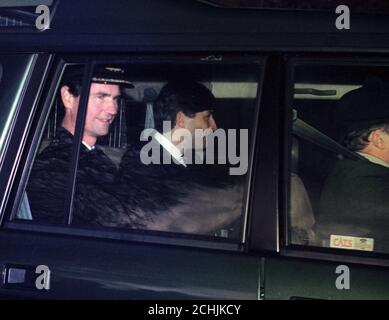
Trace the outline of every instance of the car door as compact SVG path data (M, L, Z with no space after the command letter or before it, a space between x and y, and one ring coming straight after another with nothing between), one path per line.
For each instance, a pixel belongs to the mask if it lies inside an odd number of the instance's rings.
M7 136L12 144L5 153L1 177L5 181L0 238L0 264L4 272L0 292L2 297L32 298L37 299L53 298L80 299L84 298L125 299L156 299L165 298L259 299L261 261L259 254L247 255L247 221L250 184L252 150L243 176L239 178L241 185L238 204L239 216L239 225L234 236L228 236L232 229L220 228L213 235L185 231L185 219L179 226L178 232L159 230L126 229L111 227L81 226L64 223L59 224L34 220L34 211L30 209L31 195L25 190L34 161L45 147L45 140L50 139L58 128L52 121L58 117L58 90L65 73L72 65L80 65L83 69L83 87L91 81L88 73L96 65L109 62L129 69L136 89L124 103L126 109L121 109L108 137L101 141L105 151L117 154L123 146L120 139L124 139L127 144L131 135L127 132L127 138L120 138L124 125L132 129L137 128L133 121L142 113L140 125L146 124L148 106L147 93L158 89L170 79L166 72L181 73L183 68L211 89L216 98L221 123L227 128L250 131L250 141L242 141L252 148L255 139L262 64L262 60L207 61L199 57L179 58L172 64L170 57L154 59L137 65L128 57L105 57L92 63L89 56L57 57L48 69L48 56L36 55L37 59L46 58L46 68L34 68L29 84L36 90L26 90L27 94L20 99L20 111L14 122L13 131ZM207 216L201 216L202 206L198 204L197 209L186 209L192 215L206 222ZM74 165L78 160L76 156L69 170L76 182L77 176ZM86 108L87 93L81 93L80 107ZM69 194L78 193L74 185L69 190ZM125 117L124 112L130 113L134 117ZM41 76L44 70L49 76ZM221 210L229 210L227 204ZM179 214L185 209L176 209ZM38 87L37 78L42 80ZM68 196L69 201L73 200L72 196Z
M320 57L308 54L304 57L292 57L288 62L289 69L285 103L286 112L283 124L286 128L283 143L289 157L283 158L284 165L283 186L281 201L283 205L281 220L286 227L281 235L283 243L278 257L272 257L266 260L266 279L265 298L270 299L388 299L387 226L386 202L369 200L369 191L356 197L355 191L364 186L364 177L373 177L370 192L379 199L382 194L375 185L380 175L357 175L345 185L342 179L353 172L351 168L342 172L334 169L349 162L358 164L367 160L355 149L350 147L350 139L361 134L359 130L347 132L351 136L346 136L344 121L342 117L350 117L356 122L365 117L355 101L346 114L342 108L343 98L359 89L376 81L386 83L388 71L386 58L356 57L352 55L344 57ZM374 105L364 105L367 114L374 111ZM354 193L347 193L355 187ZM328 205L331 199L337 200ZM337 183L330 183L335 178ZM329 193L335 197L330 199Z

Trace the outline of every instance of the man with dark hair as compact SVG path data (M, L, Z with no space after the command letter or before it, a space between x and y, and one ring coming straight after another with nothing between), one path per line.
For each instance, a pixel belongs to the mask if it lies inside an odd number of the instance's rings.
M118 111L118 100L120 96L120 86L133 87L131 83L125 79L122 69L103 66L95 66L92 77L80 151L76 179L73 213L73 223L109 226L126 226L133 225L133 215L123 215L126 210L114 191L116 183L117 167L96 144L97 139L108 134L110 126ZM78 66L72 66L66 69L59 91L60 102L64 109L64 115L61 125L57 130L54 140L41 152L37 156L32 168L28 184L26 189L32 213L32 218L37 221L42 221L50 223L62 223L65 218L64 206L65 202L65 195L69 193L69 177L71 160L74 147L74 136L81 92L82 69Z
M171 82L165 85L161 91L155 103L156 107L155 120L157 130L162 132L163 128L163 121L171 121L172 128L177 125L180 126L182 121L191 121L188 119L192 119L198 123L197 128L210 128L215 130L217 127L216 122L213 116L213 110L215 103L215 99L212 93L203 85L196 82L181 81L179 82Z
M389 236L387 230L389 222L389 85L377 79L373 79L361 88L352 91L343 96L338 105L338 114L343 133L343 143L349 149L356 152L361 156L360 160L343 159L338 162L327 179L321 195L320 208L320 214L317 220L317 230L323 240L330 241L332 236L336 235L354 237L359 241L364 237L373 239L375 248L379 249L388 245Z
M211 133L218 128L214 117L215 99L211 91L202 84L196 82L182 80L167 83L161 90L154 104L155 129L149 129L147 134L140 137L144 141L151 138L149 142L129 149L123 157L119 175L131 190L138 190L139 211L146 217L146 229L213 235L240 217L243 193L239 186L233 183L237 180L231 179L226 168L220 165L205 164L204 150L207 146L205 133L199 140L196 131ZM231 234L227 236L237 236L240 228L234 228L235 235ZM224 235L228 233L226 228Z
M203 162L202 153L206 146L206 134L201 138L196 139L196 131L203 133L206 131L210 133L218 128L214 117L215 99L212 93L203 85L199 83L190 81L181 81L179 82L170 82L163 87L155 103L155 124L156 130L152 135L154 140L164 148L172 157L174 161L178 161L181 165L185 166L194 162L196 156L200 157L199 162ZM172 145L166 145L166 140L162 137L161 133L171 141ZM176 157L179 153L183 157ZM201 155L197 155L200 151Z

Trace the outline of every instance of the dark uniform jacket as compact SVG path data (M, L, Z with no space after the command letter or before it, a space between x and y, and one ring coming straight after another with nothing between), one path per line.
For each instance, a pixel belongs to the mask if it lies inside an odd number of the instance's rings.
M345 159L339 161L327 179L321 195L320 206L320 214L316 222L317 230L321 232L324 237L328 237L331 234L357 236L358 237L370 237L375 239L376 247L381 247L385 241L389 241L389 168L371 162L367 160L353 160Z
M163 155L161 146L161 153L160 164L150 164L146 165L141 162L140 157L144 144L139 144L128 149L122 158L119 175L122 184L137 185L135 197L138 201L138 214L145 217L146 228L154 230L214 235L224 228L229 235L236 237L240 230L238 226L242 212L243 198L243 189L241 181L242 177L228 176L228 168L224 166L207 164L188 164L185 168L182 164L177 164L172 160L172 164L162 164ZM157 141L151 140L156 144L160 147Z
M109 226L136 226L136 217L121 199L122 192L117 184L117 167L104 153L98 146L92 150L88 150L85 146L81 144L76 183L73 216L73 223L78 224ZM70 164L73 145L73 135L63 128L60 128L54 141L50 144L37 156L32 169L27 187L27 193L32 213L33 220L54 223L61 223L64 218L65 195L69 193L68 189Z

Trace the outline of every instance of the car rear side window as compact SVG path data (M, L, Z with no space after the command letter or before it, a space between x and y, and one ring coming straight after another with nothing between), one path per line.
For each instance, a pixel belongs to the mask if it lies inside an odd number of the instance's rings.
M387 231L389 223L388 213L389 171L389 100L388 92L389 68L383 63L328 63L323 62L316 64L298 64L294 70L294 90L292 102L293 113L292 128L290 174L289 233L291 243L350 250L388 252L389 248L389 239Z

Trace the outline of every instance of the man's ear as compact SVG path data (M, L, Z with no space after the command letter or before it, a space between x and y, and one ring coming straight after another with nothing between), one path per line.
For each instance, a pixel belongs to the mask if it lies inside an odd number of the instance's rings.
M381 136L381 131L379 130L375 130L371 132L369 138L370 142L377 148L380 149L384 149L385 147L385 142L383 138Z
M185 114L181 111L179 111L178 113L177 111L176 118L176 126L179 128L185 128L186 122L186 118L187 118Z
M60 91L61 93L61 98L63 103L65 107L65 109L73 109L74 101L75 97L71 94L69 90L70 90L68 86L63 86Z

